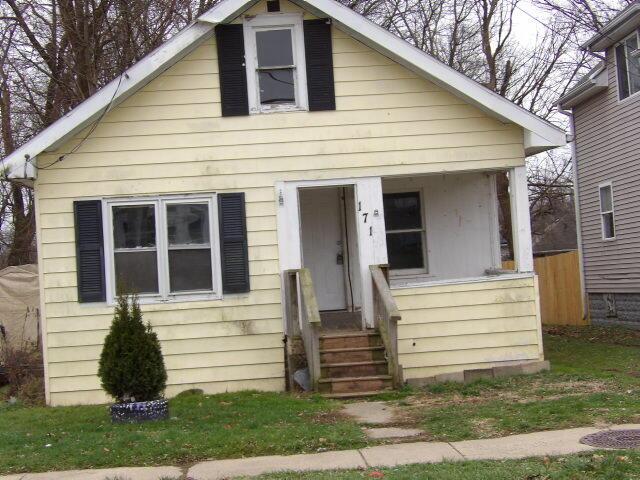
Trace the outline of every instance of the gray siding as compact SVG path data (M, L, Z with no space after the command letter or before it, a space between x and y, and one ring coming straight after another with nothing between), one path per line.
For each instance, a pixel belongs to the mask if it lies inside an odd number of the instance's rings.
M574 108L574 116L578 165L578 180L586 288L589 293L606 292L640 292L640 93L619 102L614 54L611 48L607 53L607 64L609 79L609 88ZM608 181L613 183L616 235L615 240L602 240L599 208L598 185Z

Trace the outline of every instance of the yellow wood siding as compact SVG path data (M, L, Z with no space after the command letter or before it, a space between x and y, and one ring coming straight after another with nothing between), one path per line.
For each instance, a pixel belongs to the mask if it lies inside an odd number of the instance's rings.
M543 360L538 302L538 288L534 277L469 283L396 289L392 291L402 315L398 328L399 361L403 368L405 379L432 377L436 375L472 369L486 368L523 361Z
M79 148L54 165L38 172L36 188L47 350L51 404L98 402L106 400L95 375L101 345L110 323L112 307L77 304L73 200L89 198L204 192L242 191L246 193L251 293L216 301L147 305L142 309L161 339L169 370L169 396L191 387L213 392L243 388L283 389L284 379L283 332L276 225L275 181L425 173L511 167L524 164L523 135L521 127L501 123L334 28L333 37L337 111L280 113L227 118L221 118L216 43L212 38L107 114L95 129L88 129L55 153L39 156L40 166L47 166L72 149L90 132ZM285 10L298 8L282 1ZM264 2L251 8L264 11Z

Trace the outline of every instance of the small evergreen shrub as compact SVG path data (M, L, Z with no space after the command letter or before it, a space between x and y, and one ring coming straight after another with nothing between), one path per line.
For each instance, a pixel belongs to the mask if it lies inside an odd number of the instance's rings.
M118 298L113 321L103 347L99 363L98 373L103 389L119 402L148 401L155 400L161 397L165 389L167 376L160 345L156 333L152 331L150 324L144 324L137 297L120 294Z

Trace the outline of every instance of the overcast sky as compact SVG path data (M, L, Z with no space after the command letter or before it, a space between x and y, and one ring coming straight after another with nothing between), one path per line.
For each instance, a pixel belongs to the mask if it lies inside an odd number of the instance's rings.
M518 37L524 42L535 40L536 34L539 33L540 35L544 34L545 27L539 22L533 19L535 18L539 19L543 23L548 16L548 13L534 6L530 0L524 0L518 3L519 9L516 9L514 19L515 31Z

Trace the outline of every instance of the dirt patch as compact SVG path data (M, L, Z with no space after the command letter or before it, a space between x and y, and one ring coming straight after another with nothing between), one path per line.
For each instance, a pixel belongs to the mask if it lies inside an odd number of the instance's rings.
M500 436L503 432L496 428L494 421L491 419L475 419L471 422L474 433L477 438L491 438L495 437Z
M316 424L327 425L332 425L351 420L353 419L344 414L339 410L327 412L319 412L309 417L311 421Z
M459 392L448 392L440 394L424 393L409 396L397 403L392 425L407 427L415 426L420 420L424 414L425 410L458 405L462 406L477 405L498 401L506 403L528 404L544 400L557 400L563 398L607 391L611 391L616 388L609 382L593 380L594 381L550 381L546 378L534 378L528 377L526 382L519 382L507 388L498 389L489 387L481 390L475 395L464 394ZM498 433L488 420L479 420L474 429L480 438L488 438Z
M544 333L551 336L561 336L596 343L626 346L635 346L640 347L640 330L636 330L617 327L602 327L590 326L582 327L560 326L544 327Z

